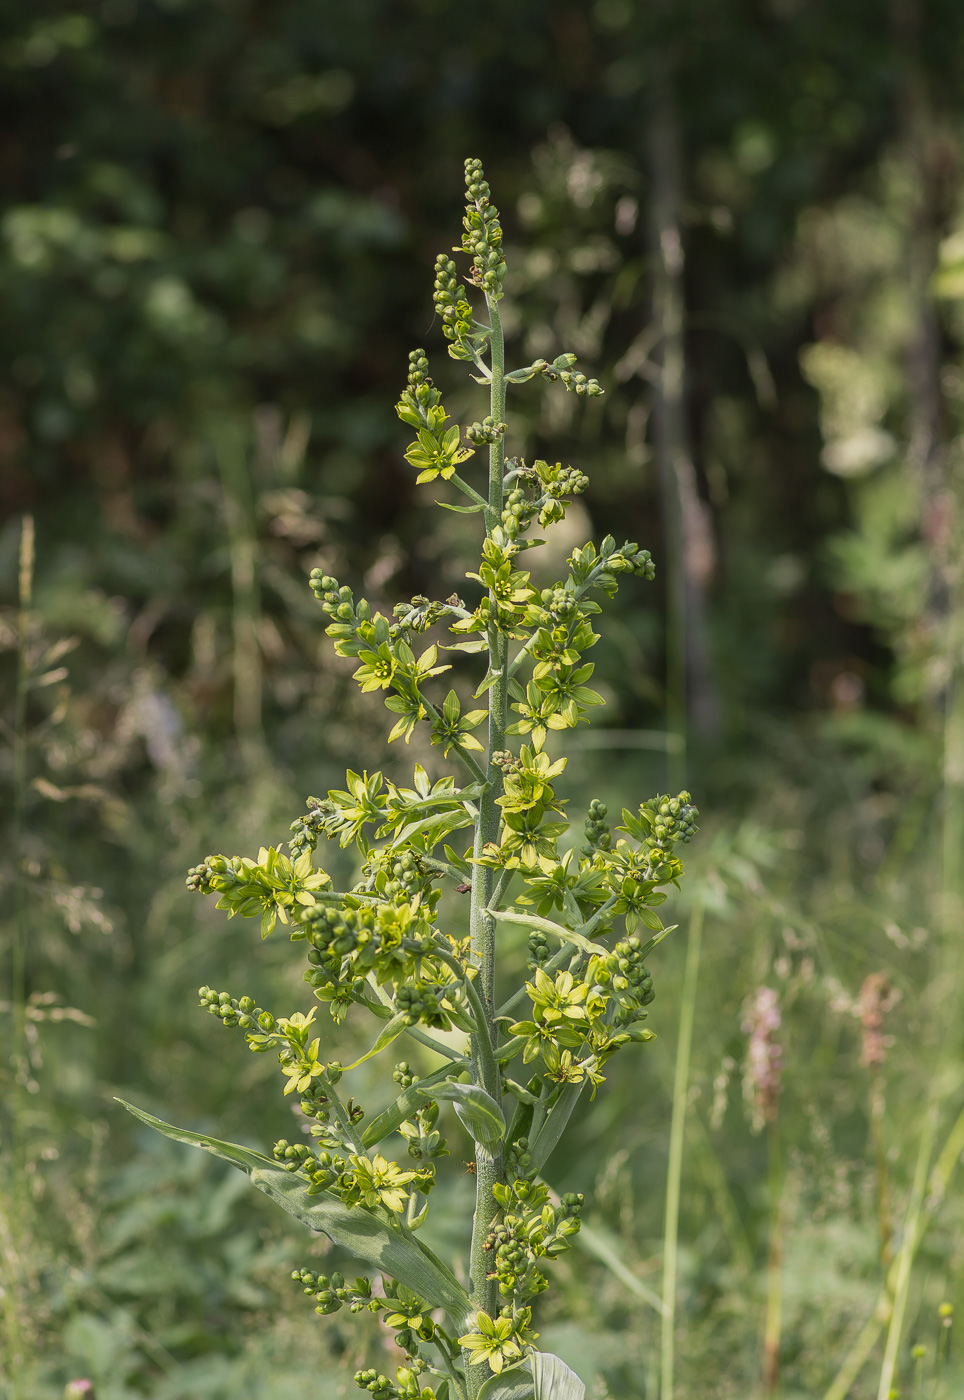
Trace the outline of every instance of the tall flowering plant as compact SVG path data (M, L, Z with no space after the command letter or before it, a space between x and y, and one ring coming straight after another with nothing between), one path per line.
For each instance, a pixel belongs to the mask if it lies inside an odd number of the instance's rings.
M677 849L697 828L689 794L655 796L625 810L613 831L601 801L589 804L582 843L566 841L573 824L555 787L567 764L558 742L603 700L592 687L593 620L624 578L653 578L650 553L612 538L574 550L562 578L546 589L533 585L524 558L588 483L581 470L507 456L506 391L535 380L589 397L603 392L568 353L506 371L500 307L506 271L500 221L479 161L468 160L462 250L469 261L466 275L447 254L436 261L434 301L449 351L488 391L488 414L464 428L450 422L423 349L412 351L397 414L414 435L405 455L422 484L446 482L464 501L440 505L479 517L482 549L463 598L414 597L386 617L320 569L309 577L337 654L354 660L360 689L382 693L393 722L389 740L406 742L421 727L440 752L433 774L417 763L408 786L377 773L348 771L344 787L308 801L286 841L249 857L211 855L189 873L190 889L214 896L228 915L259 919L263 938L282 924L305 952L312 1007L282 1016L228 992L202 986L199 1002L259 1054L274 1054L299 1118L270 1155L175 1128L132 1108L146 1123L239 1165L260 1189L367 1269L352 1281L302 1268L294 1276L320 1312L372 1310L393 1331L404 1360L391 1377L365 1369L354 1379L377 1400L578 1400L585 1387L559 1359L537 1349L531 1306L548 1285L547 1267L573 1243L583 1197L553 1195L543 1176L581 1094L595 1093L614 1054L653 1038L645 1020L654 989L645 959L666 933L657 910L683 872ZM421 1239L451 1111L474 1140L474 1203L468 1277L462 1278ZM395 1062L393 1102L373 1117L346 1089L353 1069L399 1042L431 1053L438 1067L417 1072L406 1059ZM509 924L529 931L528 974L501 1006L496 999L499 932ZM371 1049L348 1067L330 1054L338 1026L353 1005L368 1011L374 1022ZM314 856L321 840L356 850L357 879L340 891ZM471 695L439 678L467 655L479 667ZM469 895L467 921L439 909L446 884ZM453 1029L465 1033L464 1052L438 1036ZM324 1033L317 1018L323 1007L333 1025Z

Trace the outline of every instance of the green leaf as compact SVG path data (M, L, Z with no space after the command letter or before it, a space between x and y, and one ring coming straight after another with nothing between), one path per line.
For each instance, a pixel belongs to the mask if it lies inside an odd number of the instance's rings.
M452 848L446 844L443 849L447 860L468 879L470 880L473 873L472 867L464 857L459 855Z
M642 959L656 946L680 926L677 925L663 927L658 934L646 942L640 950L639 957Z
M580 1097L586 1081L578 1083L568 1083L564 1085L535 1138L530 1144L531 1171L539 1174L559 1141Z
M482 503L466 506L459 506L440 501L434 503L443 508L457 513L466 514L473 514L484 510L486 506Z
M406 1016L402 1013L398 1013L389 1020L369 1051L353 1063L342 1068L346 1071L352 1070L376 1055L394 1041L407 1027Z
M445 836L456 830L472 825L474 818L463 811L434 814L406 825L398 834L386 849L391 850L411 840L414 835L432 828L435 832L432 845L437 844Z
M467 1293L444 1263L425 1245L360 1206L348 1209L334 1193L327 1191L309 1197L307 1184L273 1160L252 1149L174 1127L122 1100L116 1100L138 1119L176 1141L200 1148L244 1170L254 1185L289 1213L315 1232L324 1233L331 1241L367 1265L382 1272L414 1291L432 1306L443 1308L461 1331L471 1325L474 1316Z
M454 1068L453 1062L449 1062L421 1079L399 1095L393 1104L370 1122L361 1135L361 1140L366 1149L373 1147L398 1128L403 1121L413 1115L423 1104L425 1094L419 1092L450 1077Z
M522 926L535 928L550 934L564 942L569 942L589 953L608 957L608 951L600 944L595 943L584 936L540 916L519 913L511 909L498 911L488 911L491 917L497 921L512 923Z
M587 1388L577 1375L558 1357L551 1353L533 1352L529 1358L533 1381L533 1390L534 1400L584 1400Z
M485 677L475 692L473 698L477 699L486 692L503 676L503 669L493 670L490 666L487 670Z
M533 1400L533 1382L528 1357L522 1362L495 1375L490 1376L479 1390L477 1400Z
M458 1117L475 1141L487 1147L492 1147L502 1140L505 1134L505 1120L500 1106L485 1090L475 1085L450 1080L431 1089L416 1088L422 1098L453 1102Z

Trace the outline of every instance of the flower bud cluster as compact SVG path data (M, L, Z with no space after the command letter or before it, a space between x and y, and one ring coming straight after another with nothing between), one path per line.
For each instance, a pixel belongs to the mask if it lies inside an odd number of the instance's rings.
M653 851L665 856L671 853L674 843L688 844L698 829L696 821L698 810L693 806L688 792L682 792L676 797L655 797L640 805L640 817L649 818L651 835L647 843Z
M590 802L584 829L586 843L581 850L583 855L590 857L597 851L606 851L610 849L612 838L606 819L608 810L606 804L596 798Z
M554 523L558 523L564 518L567 503L564 497L582 494L588 485L588 479L584 474L574 472L568 468L560 480L552 482L545 491L538 514L539 527L545 528Z
M472 308L466 297L465 287L459 280L456 264L447 254L439 254L436 259L433 299L436 312L442 324L443 335L449 342L449 353L452 358L475 361L483 349L487 335L472 326Z
M501 299L506 267L502 245L502 233L498 211L491 202L490 189L485 179L481 162L475 158L465 161L465 173L467 201L464 223L465 232L462 241L462 250L472 256L473 268L469 278L493 300Z
M451 1029L451 1021L443 1009L446 992L444 988L435 987L421 983L406 983L397 987L394 999L397 1013L402 1015L406 1025L413 1026L420 1023L443 1030Z
M439 1115L439 1104L431 1100L419 1108L414 1115L401 1123L398 1130L405 1139L409 1156L417 1162L427 1163L440 1157L448 1155L448 1149L440 1132L436 1126Z
M649 551L640 549L635 542L628 542L617 548L613 536L607 536L601 543L598 552L591 543L580 549L575 550L569 560L571 578L578 591L588 586L597 586L610 597L614 597L618 586L618 574L631 573L651 581L655 578L655 568Z
M569 499L584 492L590 483L588 477L576 469L557 463L551 466L541 459L528 466L513 459L512 473L515 483L505 497L501 523L507 538L515 540L526 531L536 517L543 528L563 520ZM531 499L518 483L524 483L533 493Z
M528 1138L523 1135L512 1140L506 1149L505 1157L507 1174L509 1178L524 1177L531 1175L531 1161L530 1144ZM534 1077L530 1082L530 1091L534 1089L540 1082Z
M325 632L334 642L337 655L348 657L357 656L362 646L357 636L362 624L371 622L371 607L365 599L360 600L356 606L352 589L346 585L340 586L336 578L316 568L309 574L309 584L315 596L321 603L323 611L333 620Z
M441 395L428 373L429 363L426 353L421 347L409 352L409 366L407 378L407 387L402 396L403 401L411 403L425 426L436 426L430 411L441 403Z
M515 487L505 495L501 520L501 526L508 540L514 541L527 530L538 511L537 503L527 499L524 491L518 487Z
M306 909L302 916L309 949L306 979L319 999L329 1003L337 1020L353 1001L363 1000L368 974L373 973L380 984L392 984L396 1009L410 1026L421 1023L446 1031L456 1024L465 1026L459 991L448 968L431 956L437 949L434 930L426 918L419 899L349 907L316 906Z
M409 603L397 604L393 610L393 614L402 630L417 633L424 632L449 613L455 611L453 607L437 601L431 601L423 595L415 595Z
M605 955L595 955L589 962L586 972L587 979L610 991L618 1006L613 1024L624 1025L638 1020L640 1008L650 1005L655 997L652 978L643 962L644 952L638 935L631 935L616 943L612 951Z
M528 943L528 954L526 966L528 971L533 971L544 964L549 959L549 947L547 935L539 930L534 930L529 934Z
M257 1006L252 998L247 996L235 999L226 991L218 992L207 986L202 986L198 991L199 1005L210 1013L218 1017L225 1026L237 1026L246 1031L274 1032L275 1027L275 1019L272 1014Z
M475 446L480 446L493 443L503 436L507 429L507 423L499 421L490 416L480 421L469 425L465 431L465 438Z
M216 907L228 911L229 916L260 917L263 938L270 933L278 919L287 924L290 912L313 902L315 893L330 887L330 876L312 866L309 850L302 849L294 860L271 848L261 848L257 861L247 857L208 856L204 862L190 871L187 880L188 888L195 892L221 894Z
M371 1278L361 1277L355 1278L354 1286L347 1285L343 1275L337 1272L330 1276L320 1275L308 1269L295 1269L291 1275L292 1281L302 1284L305 1295L314 1299L316 1303L316 1312L322 1315L334 1313L347 1304L352 1314L367 1309L377 1313L382 1301L373 1297Z
M290 833L287 844L291 855L296 858L306 852L312 852L316 849L319 837L324 831L326 816L322 800L310 796L306 799L307 813L295 819L291 824L289 829Z
M485 1249L491 1253L492 1263L488 1276L497 1279L500 1296L511 1299L514 1307L522 1307L549 1286L539 1261L555 1259L571 1247L572 1238L579 1230L583 1195L568 1192L557 1207L551 1204L546 1185L524 1178L517 1178L509 1184L494 1186L493 1194L501 1209L502 1219L492 1229L485 1242Z
M444 1380L438 1392L430 1386L419 1387L419 1377L425 1369L424 1364L413 1358L410 1366L396 1368L396 1381L392 1382L386 1377L371 1368L355 1372L354 1379L359 1388L367 1392L376 1400L439 1400L448 1393L448 1382Z
M373 1368L367 1368L354 1373L355 1384L361 1389L368 1392L375 1400L396 1400L400 1393L396 1385L385 1376L379 1373Z
M418 1076L413 1073L409 1064L406 1060L398 1063L394 1066L392 1075L393 1079L399 1086L403 1090L412 1086L417 1080Z

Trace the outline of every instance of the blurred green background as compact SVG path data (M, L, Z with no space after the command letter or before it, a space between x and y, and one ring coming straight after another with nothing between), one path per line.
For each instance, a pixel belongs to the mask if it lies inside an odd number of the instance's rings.
M438 512L401 457L407 439L393 412L411 347L426 346L456 422L486 411L432 323L431 264L458 239L463 157L481 156L507 229L510 360L574 350L608 390L603 400L520 390L511 451L569 460L592 479L560 549L612 532L653 550L658 582L623 587L594 658L608 707L570 746L573 811L594 796L629 806L683 774L703 814L679 936L654 957L656 1044L622 1065L561 1148L551 1184L588 1193L587 1221L618 1248L623 1277L588 1252L569 1255L539 1320L546 1349L558 1348L590 1384L590 1400L656 1400L664 1194L687 920L705 909L681 1184L676 1400L761 1395L761 1336L773 1215L766 1136L754 1133L741 1093L747 999L772 986L782 1011L783 1396L877 1396L897 1250L912 1264L895 1359L902 1395L960 1394L942 1301L964 1307L960 1158L964 749L961 432L964 425L964 12L956 0L489 0L310 0L7 0L0 8L0 557L4 927L0 1393L16 1400L55 1400L72 1377L91 1376L102 1400L350 1395L356 1365L393 1363L373 1321L316 1317L286 1274L321 1255L227 1168L131 1127L114 1093L184 1124L265 1146L289 1124L274 1070L194 1007L204 981L288 1011L305 1003L297 958L187 896L183 873L206 854L281 841L309 795L339 784L346 764L405 775L413 753L386 749L381 697L361 698L328 645L305 575L320 565L380 605L457 588L473 547L471 521ZM465 1184L454 1156L437 1207L452 1258L465 1253Z

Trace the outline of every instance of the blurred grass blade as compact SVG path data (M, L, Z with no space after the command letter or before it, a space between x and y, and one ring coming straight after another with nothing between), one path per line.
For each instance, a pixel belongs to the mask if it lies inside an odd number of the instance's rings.
M874 1310L824 1395L823 1400L845 1400L860 1371L867 1362L880 1334L890 1321L901 1255L897 1256L888 1273L887 1281L879 1296ZM919 1241L944 1197L950 1179L964 1152L964 1110L962 1110L952 1128L930 1176L928 1196L921 1209L917 1224L917 1237Z
M661 1315L664 1311L664 1305L660 1297L637 1278L619 1256L618 1243L608 1231L583 1224L575 1237L575 1243L604 1264L627 1288Z
M705 905L700 895L691 912L688 932L674 1078L673 1100L664 1215L664 1230L660 1389L661 1400L674 1400L675 1324L680 1196L689 1077Z
M920 1143L908 1207L904 1223L902 1244L896 1260L897 1275L894 1287L893 1302L878 1390L878 1400L888 1400L891 1393L910 1285L912 1267L921 1236L920 1225L938 1117L938 1103L931 1103Z
M360 1206L349 1210L332 1192L308 1196L307 1185L270 1158L254 1150L174 1127L120 1099L116 1100L141 1121L174 1140L200 1148L246 1171L253 1184L290 1214L316 1232L324 1233L331 1241L365 1263L415 1291L433 1306L443 1308L460 1328L469 1325L472 1312L468 1296L449 1269L425 1245L385 1223Z
M535 1352L529 1358L532 1372L534 1400L584 1400L586 1393L586 1387L580 1379L559 1357L549 1353Z
M458 1117L475 1142L491 1148L505 1137L505 1120L500 1106L484 1089L472 1084L464 1084L450 1080L433 1088L418 1087L416 1091L421 1098L452 1102Z

